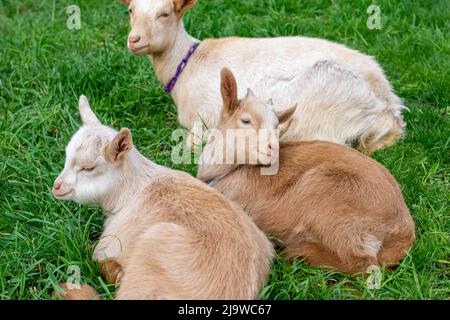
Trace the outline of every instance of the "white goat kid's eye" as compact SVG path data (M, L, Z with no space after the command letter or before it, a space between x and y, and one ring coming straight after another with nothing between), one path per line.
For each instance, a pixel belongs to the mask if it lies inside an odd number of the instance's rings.
M241 123L245 125L247 125L251 124L251 120L247 119L241 119Z
M97 167L95 166L91 167L83 167L81 171L87 172L91 172L95 170L94 169Z
M168 13L163 13L158 17L161 18L166 18L170 16L170 14Z

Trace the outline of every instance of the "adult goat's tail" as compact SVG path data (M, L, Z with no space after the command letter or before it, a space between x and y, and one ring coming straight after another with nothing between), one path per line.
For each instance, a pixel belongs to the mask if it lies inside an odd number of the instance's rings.
M383 113L379 114L371 129L367 130L367 134L362 135L358 140L357 147L359 150L367 154L370 154L380 149L393 145L405 135L405 123L401 114L395 115L390 111L387 110Z
M405 136L405 129L406 125L404 121L402 113L406 108L399 97L394 93L392 88L380 68L377 72L366 74L364 77L375 95L384 106L383 111L378 115L371 128L368 127L367 134L361 136L357 144L359 149L364 152L369 154L375 151L392 145Z

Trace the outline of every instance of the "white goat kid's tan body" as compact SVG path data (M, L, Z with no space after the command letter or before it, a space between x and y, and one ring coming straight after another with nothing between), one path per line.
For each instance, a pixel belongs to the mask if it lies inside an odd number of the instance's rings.
M356 144L367 152L392 144L403 134L404 125L401 113L403 107L399 98L395 95L382 70L373 58L335 43L319 39L303 37L284 37L259 39L241 38L207 39L202 42L179 78L172 92L172 96L176 104L180 123L188 129L203 121L211 128L216 127L220 114L219 75L222 67L227 67L233 71L239 83L239 94L243 95L248 87L265 102L271 98L276 106L286 107L297 103L299 107L284 138L311 140L317 139L331 141L341 144ZM184 11L196 3L191 0L132 0L130 5L132 30L129 37L129 48L135 54L149 54L159 81L164 85L170 81L183 57L196 40L186 33L181 17ZM171 13L168 17L160 17L159 12Z
M67 148L66 167L55 182L53 193L59 199L72 200L81 203L99 203L107 214L104 231L94 253L94 259L100 262L102 270L110 268L112 261L115 266L108 272L116 274L110 277L107 272L105 278L120 279L117 299L256 299L267 278L272 256L272 247L269 241L244 212L221 194L186 173L175 171L155 164L144 157L132 146L130 130L122 129L119 133L102 125L91 111L86 98L82 97L80 101L80 111L85 125L75 134ZM65 299L92 298L92 291L83 287L90 296L83 297L83 292L66 290Z

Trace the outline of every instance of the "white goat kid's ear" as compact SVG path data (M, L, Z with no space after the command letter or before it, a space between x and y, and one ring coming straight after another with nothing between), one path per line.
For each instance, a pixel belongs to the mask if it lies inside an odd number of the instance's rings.
M196 0L173 0L175 11L178 17L182 17L183 16L184 12L192 7L196 4Z
M231 115L235 112L239 104L237 88L237 83L235 78L232 72L227 68L223 68L221 72L221 92L223 101L223 105L228 114Z
M80 114L83 124L90 126L99 126L102 124L93 112L89 104L88 100L86 96L82 95L79 100L79 110Z
M297 104L294 105L294 106L288 109L281 111L277 111L275 112L280 124L282 124L288 121L292 116L295 112L297 107Z
M131 150L132 146L132 134L128 128L122 128L119 132L111 142L106 145L105 152L105 158L110 161L113 162L121 159Z

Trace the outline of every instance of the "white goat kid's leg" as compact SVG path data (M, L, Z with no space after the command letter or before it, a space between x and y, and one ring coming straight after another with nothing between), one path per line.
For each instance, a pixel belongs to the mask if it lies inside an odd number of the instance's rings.
M149 228L136 244L125 269L117 295L117 300L145 300L186 299L194 297L199 294L193 287L188 287L182 285L190 282L186 279L192 272L189 267L194 261L192 254L197 251L190 244L193 239L192 233L183 226L170 223L156 223Z

